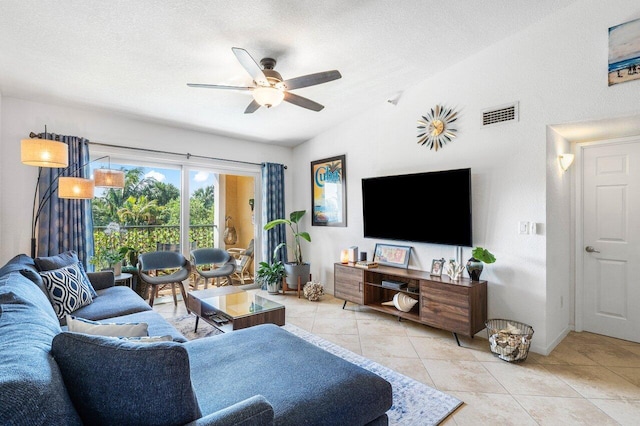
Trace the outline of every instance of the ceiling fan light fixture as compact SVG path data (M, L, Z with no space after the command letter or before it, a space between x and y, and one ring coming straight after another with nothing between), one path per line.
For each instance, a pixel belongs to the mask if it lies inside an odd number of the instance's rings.
M267 86L259 86L252 90L253 97L256 102L262 106L269 108L280 104L284 98L284 92L275 87Z

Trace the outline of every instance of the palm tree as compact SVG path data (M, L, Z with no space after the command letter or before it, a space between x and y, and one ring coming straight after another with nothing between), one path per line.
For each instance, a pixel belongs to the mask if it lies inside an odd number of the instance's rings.
M117 210L121 222L130 225L139 225L152 223L157 213L157 204L156 200L148 200L146 196L142 195L138 198L131 196L125 201L123 206Z
M202 200L203 206L207 209L211 209L214 204L214 188L213 184L208 186L199 188L195 190L191 196L192 199L197 199Z
M149 183L143 188L139 195L144 195L149 199L156 200L158 205L161 206L167 205L172 200L180 198L180 190L172 184L163 183L151 178Z

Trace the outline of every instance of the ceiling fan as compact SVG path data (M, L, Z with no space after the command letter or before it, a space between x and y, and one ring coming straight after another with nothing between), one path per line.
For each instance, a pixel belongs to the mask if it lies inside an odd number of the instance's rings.
M307 98L291 93L291 90L317 85L341 78L341 74L336 70L321 72L283 80L280 74L274 68L277 60L270 58L263 58L260 62L262 69L245 49L233 47L233 52L240 63L250 75L253 80L254 85L245 87L241 86L234 86L188 83L188 87L251 91L254 99L245 110L244 114L253 113L262 106L269 108L280 104L283 100L298 106L315 111L323 110L324 106Z

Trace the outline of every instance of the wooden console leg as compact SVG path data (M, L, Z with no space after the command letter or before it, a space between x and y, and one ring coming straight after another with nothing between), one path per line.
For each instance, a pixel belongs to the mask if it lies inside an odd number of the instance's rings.
M345 300L343 304L342 310L343 309L345 309L347 301Z

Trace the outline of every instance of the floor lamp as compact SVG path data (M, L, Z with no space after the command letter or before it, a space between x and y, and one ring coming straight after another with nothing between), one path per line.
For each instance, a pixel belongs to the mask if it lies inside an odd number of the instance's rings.
M73 174L90 164L109 157L104 156L83 164L75 164L69 165L68 144L58 141L46 139L46 129L44 139L37 138L35 133L29 134L30 138L21 140L21 162L27 165L40 167L34 193L31 226L31 257L36 258L36 231L40 214L57 188L59 198L83 200L94 198L94 187L113 188L124 188L124 171L109 169L98 169L93 172L95 181L90 179L63 175L68 172ZM42 174L43 168L63 168L53 179L44 193L39 194L39 185Z

